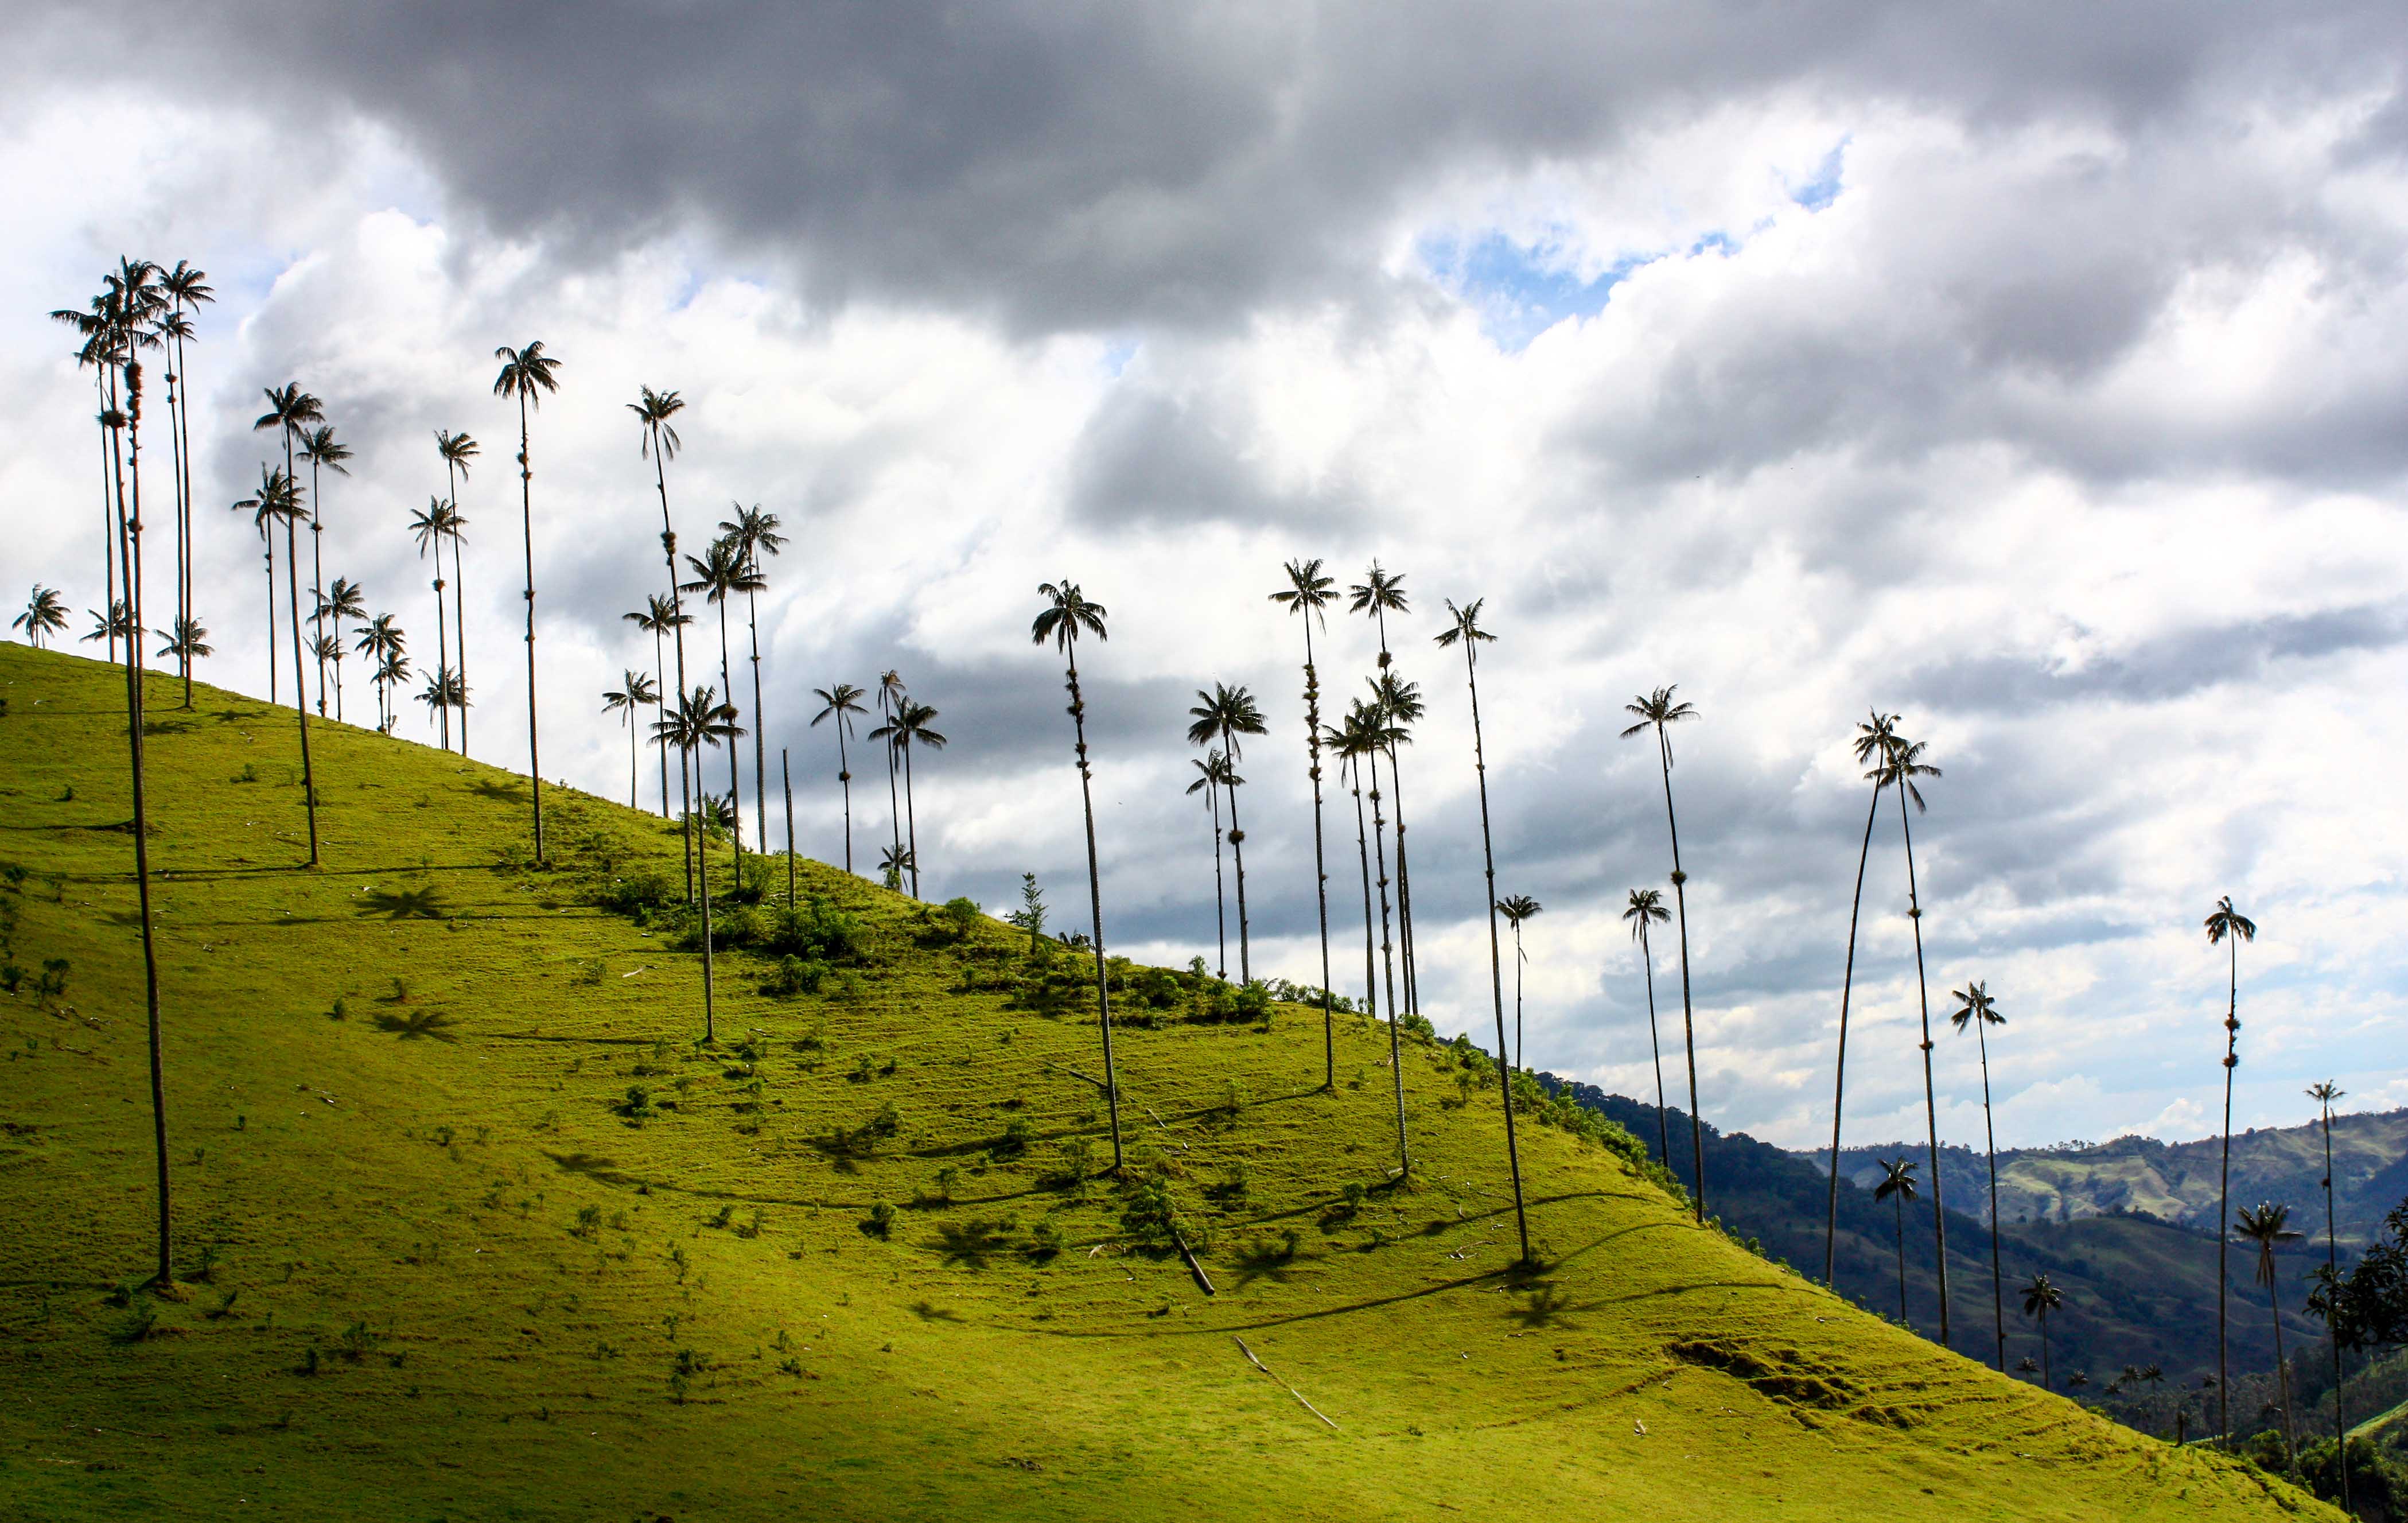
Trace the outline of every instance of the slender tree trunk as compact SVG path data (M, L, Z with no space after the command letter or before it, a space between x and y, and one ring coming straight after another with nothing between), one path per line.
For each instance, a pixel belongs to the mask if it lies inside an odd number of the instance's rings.
M2294 1428L2286 1361L2284 1355L2279 1301L2279 1289L2270 1255L2268 1261L2268 1285L2273 1326L2273 1336L2279 1396L2283 1416L2286 1446L2290 1466L2297 1468L2298 1451Z
M695 855L703 932L703 966L706 1022L705 1044L715 1044L715 1022L713 979L713 938L708 876L707 828L700 849ZM699 773L699 757L693 757L695 772Z
M689 694L683 635L686 621L682 613L681 592L676 563L676 539L666 493L665 466L657 424L650 424L652 436L652 454L656 468L656 488L663 514L664 529L661 537L672 601L672 633L676 654L677 695L682 701ZM681 826L681 838L684 849L687 893L691 901L695 890L695 840L691 775L694 760L687 748L679 748Z
M441 680L450 670L447 616L442 595L446 585L441 570L442 539L439 534L435 538L436 576L432 583L438 611L438 668L437 675L438 690L443 685ZM449 753L451 749L450 724L451 706L447 700L434 704L438 723L440 745Z
M850 804L850 771L845 732L847 721L845 714L840 711L836 716L836 725L839 745L839 779L843 803L845 864L848 874L854 872Z
M192 656L182 625L192 616L188 605L189 522L184 496L185 474L182 464L182 437L178 425L181 410L179 385L182 367L180 341L170 340L171 367L166 373L167 426L171 444L171 483L173 497L175 568L175 596L179 666L185 686L183 708L189 710ZM175 305L174 313L180 318L180 299Z
M765 788L766 768L766 719L764 714L757 629L757 609L754 595L748 593L748 625L750 643L750 658L755 702L752 713L756 757L756 842L760 855L766 855L766 798Z
M1106 1071L1104 1088L1106 1093L1113 1147L1113 1169L1116 1175L1123 1168L1123 1148L1117 1101L1116 1071L1112 1049L1105 941L1101 925L1100 877L1096 838L1088 750L1083 729L1083 706L1075 662L1075 637L1074 633L1065 639L1070 713L1074 720L1076 759L1081 778L1090 883L1099 1019Z
M1218 787L1208 780L1205 789L1213 826L1216 900L1217 976L1226 983L1226 899L1223 869L1223 829L1220 818L1220 795Z
M274 566L272 528L263 521L260 529L265 548L264 562L266 580L267 639L266 650L270 672L269 700L272 707L279 702L279 660L274 626Z
M1928 994L1920 929L1919 892L1914 869L1905 786L1898 793L1910 884L1910 914L1916 954L1921 1029L1921 1050L1926 1079L1928 1153L1930 1162L1940 1315L1940 1342L1945 1348L1950 1343L1952 1318L1948 1287L1942 1185L1936 1135L1936 1106Z
M1702 1224L1706 1213L1702 1166L1702 1129L1698 1093L1690 964L1685 927L1685 874L1681 865L1673 802L1669 778L1670 761L1668 739L1660 723L1656 725L1673 861L1671 879L1676 894L1677 925L1681 953L1684 1040L1687 1065L1693 1142L1693 1173L1696 1196L1695 1208L1697 1219Z
M191 479L192 451L189 431L192 394L184 340L175 339L177 371L180 389L176 418L172 422L179 444L177 462L183 551L179 575L179 601L184 617L197 621L194 592L194 560L196 548ZM193 657L188 654L182 661L183 708L189 711L192 706Z
M324 634L322 538L322 528L320 512L321 469L313 457L310 510L312 532L314 607L312 624L318 637ZM314 636L311 652L315 661L317 684L316 711L322 720L327 713L325 659L316 652Z
M457 648L462 702L460 710L460 754L465 760L469 754L468 698L470 692L466 656L467 642L465 611L465 570L463 537L455 531L451 536L453 563L452 587L454 597L454 621L460 632Z
M1393 941L1387 866L1384 852L1384 822L1382 815L1383 796L1379 784L1378 750L1375 746L1368 754L1372 764L1371 775L1372 831L1374 855L1377 866L1381 925L1380 946L1392 1033L1392 1048L1395 1044L1395 1027L1399 1013L1396 948Z
M2227 1330L2229 1292L2229 1239L2230 1228L2229 1203L2230 1123L2234 1073L2237 1063L2237 941L2229 935L2229 968L2228 1051L2224 1063L2227 1079L2224 1106L2219 1183L2218 1255L2218 1420L2221 1444L2229 1448L2229 1380Z
M320 855L315 815L315 792L308 731L306 682L297 600L297 545L294 516L286 515L289 615L295 670L295 708L303 766L303 781L309 841L309 867L319 866ZM284 432L288 481L293 478L293 432L289 425Z
M1390 1063L1395 1101L1400 1180L1410 1180L1410 1151L1403 1094L1399 1015L1395 999L1395 978L1392 959L1387 973L1387 1011L1391 1049ZM1370 869L1367 855L1364 863L1366 931L1367 1002L1375 1020L1379 1007L1372 955ZM1361 797L1361 770L1363 755L1352 759L1355 769L1354 787L1358 823L1358 856L1365 855ZM1385 935L1386 927L1385 867L1383 855L1380 881L1382 912L1383 954L1386 954ZM1363 754L1374 759L1374 837L1377 833L1376 746Z
M1651 1046L1658 1099L1659 1124L1659 1153L1668 1173L1671 1168L1669 1148L1669 1124L1665 1085L1661 1068L1660 1041L1652 984L1652 943L1646 925L1642 919L1640 929L1650 1023Z
M146 1009L158 1211L157 1257L153 1283L164 1290L172 1288L171 1211L157 957L148 859L147 780L142 654L139 634L143 626L140 576L139 441L140 388L137 375L129 375L126 391L128 431L131 439L132 494L129 501L122 473L118 481L116 549L124 558L123 578L135 637L126 640L127 723L137 892L144 954Z
M1359 757L1351 757L1340 765L1352 771L1351 789L1358 822L1358 857L1361 870L1365 932L1364 942L1366 969L1366 1013L1376 1021L1381 1008L1377 986L1377 969L1369 846L1362 799Z
M1390 789L1394 804L1394 837L1397 846L1397 906L1398 950L1406 1008L1412 1013L1420 1013L1417 955L1405 839L1406 826L1401 792L1400 756L1393 745L1388 750Z
M2044 1313L2039 1317L2043 1343L2043 1358L2042 1362L2043 1388L2053 1388L2053 1379L2050 1369L2050 1343L2046 1324L2046 1316Z
M2346 1448L2348 1428L2345 1420L2343 1354L2338 1337L2332 1339L2337 1451L2342 1507L2344 1513L2352 1515ZM2320 1103L2326 1167L2323 1186L2327 1197L2329 1274L2338 1278L2337 1243L2330 1131L2331 1114L2329 1100Z
M788 905L790 909L796 906L797 867L796 853L794 812L788 749L781 747L781 783L783 791L789 885Z
M1519 1070L1526 1070L1523 1013L1523 952L1519 921L1514 923L1513 932L1516 951L1516 990L1514 1005L1514 1067Z
M656 742L659 754L661 812L666 821L670 815L667 790L667 748L665 741ZM653 631L655 642L656 692L666 691L667 683L667 676L659 629ZM666 704L659 706L666 711Z
M108 418L115 409L115 384L106 365L95 376L95 388L101 409L101 459L104 487L103 507L105 593L104 609L114 610L119 563L123 553L122 544L124 529L122 455ZM119 659L117 636L113 617L108 622L106 652L112 665ZM273 671L272 585L271 582L270 657Z
M1230 813L1229 841L1233 857L1240 925L1241 984L1251 984L1250 937L1242 849L1243 834L1240 821L1235 786L1234 782L1227 786ZM1229 732L1224 728L1224 745L1226 750L1229 740ZM1236 755L1231 753L1233 778Z
M890 813L892 821L894 856L899 861L904 850L902 831L903 817L899 793L897 747L895 736L890 733L886 742L886 756L890 784ZM890 727L895 724L896 708L892 688L882 682L881 691L881 712Z
M1856 948L1863 883L1870 851L1870 840L1877 815L1882 788L1877 784L1869 809L1852 907L1844 972L1835 1072L1834 1120L1830 1159L1824 1282L1835 1286L1836 1221L1841 1174L1839 1166L1842 1119L1843 1111L1845 1047L1853 982L1853 960Z
M1986 1063L1986 1041L1983 1019L1978 1013L1973 1017L1981 1060L1985 1105L1985 1146L1987 1157L1989 1195L1989 1233L1993 1268L1994 1320L1997 1348L1997 1368L2004 1373L2004 1352L2002 1283L1999 1238L2000 1228L1995 1160L1995 1137L1990 1089Z
M728 744L730 770L729 821L737 890L743 889L740 803L739 746L732 737ZM732 669L728 644L725 602L723 598L719 602L723 654L723 696L733 706Z
M1497 922L1492 830L1485 786L1484 747L1477 697L1475 648L1469 639L1464 642L1475 741L1475 766L1483 821L1484 874L1492 958L1492 992L1498 1045L1498 1056L1507 1139L1520 1245L1520 1263L1532 1263L1514 1125L1512 1067L1507 1063L1501 981L1501 950Z
M627 727L630 738L630 811L638 808L638 773L639 756L635 727L636 704L631 701L628 707Z
M1901 1325L1911 1326L1908 1313L1906 1271L1903 1256L1903 1195L1893 1195L1897 1225L1897 1248Z
M1302 609L1306 647L1305 695L1308 709L1309 772L1313 796L1316 890L1320 938L1323 1013L1325 1019L1325 1091L1334 1092L1334 1019L1328 940L1327 879L1324 843L1322 770L1320 760L1321 730L1318 718L1319 683L1312 655L1311 609Z
M916 851L916 809L913 788L911 749L908 737L897 736L897 748L902 754L904 787L911 896L916 900L922 898Z
M536 596L532 573L531 467L526 394L522 388L519 398L522 426L522 446L519 453L523 496L523 536L525 562L526 647L527 651L530 778L533 816L534 855L538 867L545 865L539 763L536 647Z

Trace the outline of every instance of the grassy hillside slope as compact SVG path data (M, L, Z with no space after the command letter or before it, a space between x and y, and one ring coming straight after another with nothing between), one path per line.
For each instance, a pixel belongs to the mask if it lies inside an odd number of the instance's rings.
M119 678L98 663L0 646L0 851L13 963L67 962L63 995L22 978L0 1010L0 1517L1047 1517L2238 1518L2335 1515L2218 1458L2171 1450L1889 1327L1692 1223L1613 1153L1547 1126L1522 1131L1542 1270L1515 1276L1495 1106L1464 1096L1442 1049L1406 1056L1417 1182L1387 1189L1385 1039L1349 1020L1334 1092L1321 1094L1318 1019L1283 1007L1267 1027L1165 1019L1119 1042L1132 1153L1193 1228L1209 1228L1209 1298L1175 1257L1134 1250L1122 1191L1055 1179L1064 1144L1101 1137L1091 1023L1009 1006L1015 938L991 923L952 944L909 902L811 864L805 880L867 926L867 956L805 996L769 998L751 958L724 959L719 1048L701 1050L695 959L585 897L595 885L678 857L661 822L573 793L547 794L559 866L527 867L523 779L355 729L317 730L324 869L296 870L302 825L291 714L211 690L185 715L158 683L150 747L182 1300L112 1306L111 1287L147 1263L150 1157Z

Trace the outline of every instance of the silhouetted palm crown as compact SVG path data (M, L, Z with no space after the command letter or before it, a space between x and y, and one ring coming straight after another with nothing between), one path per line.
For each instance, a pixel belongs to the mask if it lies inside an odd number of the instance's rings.
M1641 940L1650 925L1665 923L1671 918L1670 912L1662 907L1660 890L1650 887L1630 889L1622 918L1630 923L1634 941Z
M656 442L664 459L674 459L681 446L681 439L668 420L684 408L685 404L676 390L658 392L648 386L639 386L639 402L626 405L628 410L638 417L643 431L639 453L648 459Z
M1085 599L1078 584L1067 582L1060 583L1041 583L1038 591L1051 601L1032 623L1032 642L1041 644L1052 639L1066 653L1082 631L1101 639L1108 638L1105 621L1109 614L1104 606Z
M1917 1163L1900 1158L1877 1160L1884 1171L1884 1177L1875 1186L1874 1199L1877 1203L1896 1197L1906 1201L1913 1201L1918 1196Z
M1636 722L1620 732L1621 738L1631 738L1653 726L1667 726L1698 717L1694 707L1686 701L1674 702L1673 696L1677 688L1676 684L1656 689L1648 695L1637 697L1625 707L1627 711L1639 717Z
M542 341L531 341L523 348L498 346L494 355L505 362L494 381L492 393L496 395L514 397L539 409L542 394L558 390L555 373L561 361L545 354Z
M1985 983L1971 983L1966 989L1952 992L1952 997L1959 1001L1960 1007L1950 1017L1955 1028L1961 1031L1967 1028L1970 1023L1977 1019L1986 1024L2005 1024L2005 1017L1996 1012L1993 998L1986 994Z
M1233 761L1243 756L1240 736L1267 734L1267 727L1256 701L1243 685L1235 687L1216 682L1212 691L1197 690L1198 703L1188 710L1194 721L1186 733L1192 744L1205 745L1217 737L1223 740Z
M2223 943L2228 934L2243 941L2253 941L2257 927L2255 923L2235 910L2229 896L2219 897L2216 909L2203 922L2207 937L2212 945Z

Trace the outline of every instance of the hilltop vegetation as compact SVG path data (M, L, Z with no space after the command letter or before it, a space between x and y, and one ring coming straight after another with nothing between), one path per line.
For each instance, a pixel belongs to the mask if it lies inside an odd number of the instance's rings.
M552 867L529 861L523 778L335 724L314 732L323 869L300 871L302 820L287 717L248 698L154 681L149 749L180 1297L145 1295L150 1166L119 675L98 663L0 646L0 899L16 984L1 1000L0 1514L31 1518L261 1516L303 1518L1429 1516L2217 1518L2336 1515L2233 1461L2145 1439L1904 1333L1694 1222L1623 1136L1532 1099L1522 1143L1540 1269L1516 1272L1495 1092L1471 1049L1414 1042L1404 1057L1414 1179L1393 1183L1385 1032L1342 1019L1335 1089L1322 1092L1319 1013L1252 1007L1168 971L1127 969L1120 1062L1131 1169L1111 1180L1085 1003L1000 923L938 912L809 861L790 916L779 866L721 926L719 1043L702 1046L693 927L656 886L678 876L678 841L660 821L566 789L546 791Z

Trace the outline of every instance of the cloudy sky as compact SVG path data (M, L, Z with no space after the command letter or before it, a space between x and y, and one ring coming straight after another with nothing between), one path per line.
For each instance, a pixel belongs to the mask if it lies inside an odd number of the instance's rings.
M206 7L129 4L109 23L174 44L147 68L95 70L86 10L19 4L0 24L0 245L1 585L60 584L79 611L100 603L91 391L47 309L82 302L118 254L201 265L220 292L191 361L202 609L222 684L265 689L257 540L225 507L258 478L262 387L297 379L358 455L323 501L326 557L433 654L433 595L404 523L444 485L431 431L468 429L485 453L463 496L477 755L523 767L512 411L490 394L495 345L541 338L564 367L533 428L546 773L624 793L627 744L597 697L652 652L619 617L660 584L652 479L625 405L645 383L686 398L668 491L689 549L738 501L777 512L791 537L760 610L770 747L793 749L804 849L840 856L831 731L809 729L809 688L898 669L953 742L918 769L927 890L1004 906L1025 869L1081 903L1078 798L1054 658L1028 641L1038 582L1069 577L1111 609L1111 640L1085 654L1112 942L1182 964L1213 937L1211 838L1182 731L1199 683L1250 684L1271 723L1242 766L1256 970L1318 978L1297 621L1267 600L1289 557L1402 571L1413 608L1391 638L1430 706L1404 766L1427 1011L1443 1032L1493 1030L1469 706L1460 659L1432 645L1446 599L1486 598L1481 682L1500 893L1529 893L1528 1059L1632 1094L1652 1095L1642 973L1618 910L1671 866L1654 749L1617 738L1633 692L1674 682L1700 717L1674 733L1704 1114L1796 1146L1827 1138L1838 986L1868 788L1845 743L1870 707L1897 712L1940 768L1914 837L1933 995L1984 978L2010 1020L1992 1049L2000 1142L2207 1131L2218 1102L2225 966L2200 920L2228 892L2262 926L2243 957L2240 1124L2297 1122L2318 1078L2368 1105L2408 1103L2401 766L2408 733L2408 35L2392 5L1617 7L1240 5ZM1874 831L1851 1062L1852 1142L1920 1130L1913 950L1895 807ZM1336 980L1362 982L1351 800L1328 813ZM1969 1040L1939 1033L1942 1132L1978 1142L1981 1084ZM1316 639L1327 688L1356 693L1377 648L1365 620L1337 616ZM1657 1001L1678 1043L1678 946L1657 941ZM886 806L861 788L857 851L871 857Z

